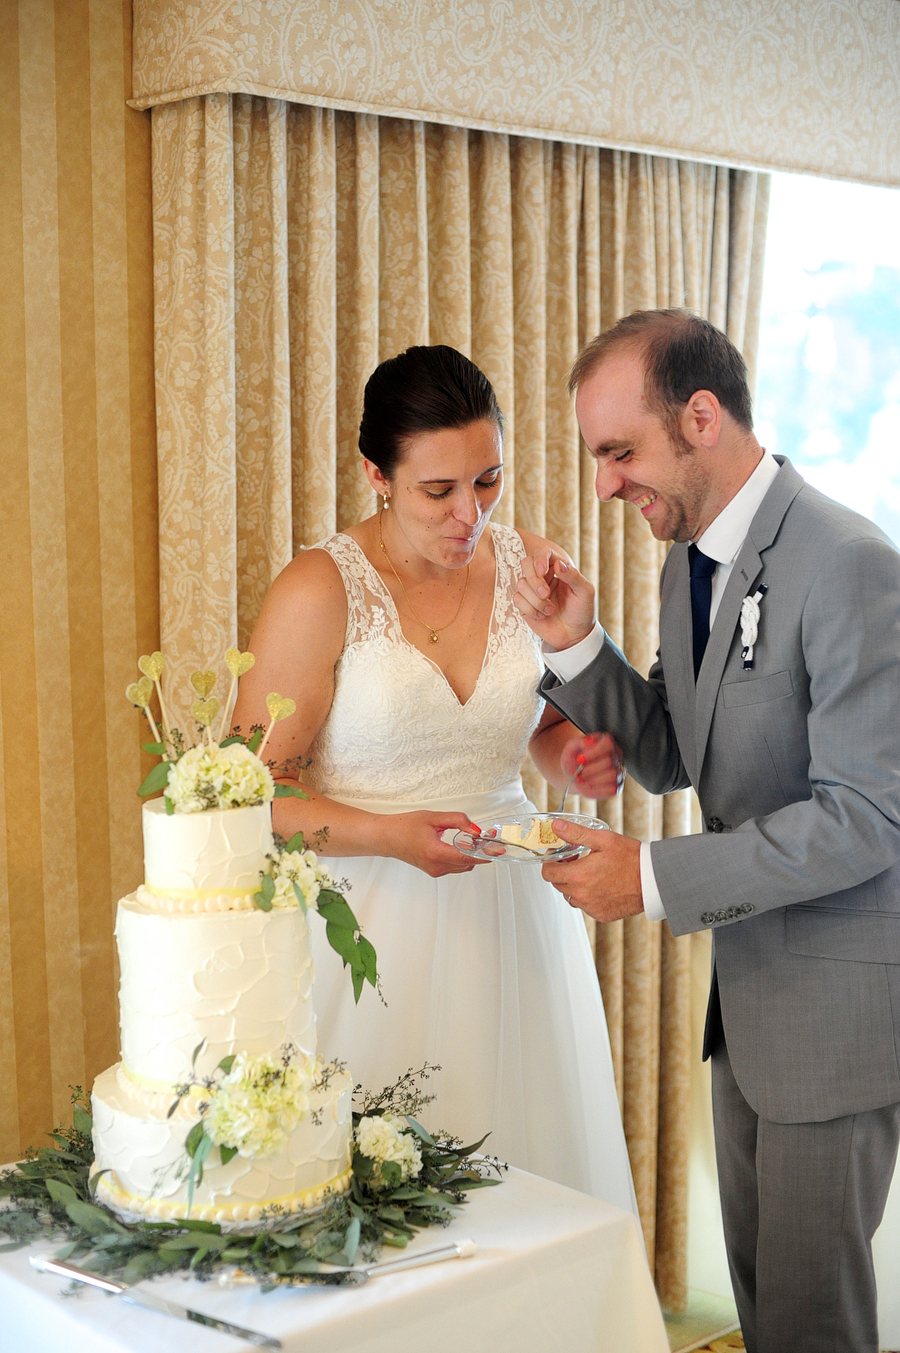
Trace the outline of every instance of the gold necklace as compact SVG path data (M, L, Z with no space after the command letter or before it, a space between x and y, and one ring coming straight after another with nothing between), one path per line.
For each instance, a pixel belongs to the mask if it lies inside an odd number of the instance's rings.
M379 546L402 590L410 611L416 621L430 632L431 643L437 643L441 632L452 626L458 618L467 593L470 571L470 565L466 566L465 584L459 604L455 613L450 622L443 626L435 628L420 618L412 604L406 588L395 568L388 554L383 541L381 513L378 513L378 524Z

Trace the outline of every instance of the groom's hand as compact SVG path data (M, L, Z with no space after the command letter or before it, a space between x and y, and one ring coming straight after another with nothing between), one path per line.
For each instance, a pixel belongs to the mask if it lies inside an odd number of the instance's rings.
M515 597L515 604L529 625L540 638L558 650L569 648L589 634L595 625L594 588L573 565L552 548L545 546L523 561L522 571Z
M640 871L640 841L609 831L586 828L562 819L554 819L553 827L558 836L569 843L589 846L590 853L572 861L549 862L542 867L543 877L559 890L571 905L583 910L597 921L606 922L637 914L643 911Z

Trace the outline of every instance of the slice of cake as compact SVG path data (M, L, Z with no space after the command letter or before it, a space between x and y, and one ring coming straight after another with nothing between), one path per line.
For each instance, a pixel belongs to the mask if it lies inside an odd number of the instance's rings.
M352 1080L344 1069L317 1060L307 914L299 904L261 910L253 901L274 849L269 804L170 815L161 799L143 805L145 884L118 904L116 931L120 968L121 1062L98 1077L92 1092L98 1197L125 1218L185 1219L191 1191L190 1217L248 1230L265 1218L266 1210L294 1211L319 1206L328 1194L349 1188ZM202 1177L190 1180L186 1140L202 1119L225 1145L214 1145L203 1162ZM227 1105L238 1146L227 1144L228 1123L214 1130Z
M553 830L552 821L548 818L533 818L526 833L519 824L509 824L502 827L499 838L508 844L520 845L526 848L543 853L566 844Z

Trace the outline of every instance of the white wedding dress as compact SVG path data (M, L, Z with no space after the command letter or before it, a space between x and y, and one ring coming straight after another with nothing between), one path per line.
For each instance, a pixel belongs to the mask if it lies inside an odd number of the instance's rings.
M539 864L482 864L470 873L435 879L395 858L322 858L335 877L349 881L352 910L376 949L386 1007L368 985L356 1007L348 978L320 927L312 927L318 1040L323 1055L342 1058L366 1089L379 1089L426 1062L442 1068L428 1087L437 1094L424 1119L470 1142L491 1130L484 1149L510 1163L636 1212L602 1003L583 917L542 879ZM542 672L539 645L512 603L524 548L517 531L494 524L492 532L496 561L494 606L483 666L471 698L462 706L440 670L404 638L393 599L357 544L344 533L322 543L342 573L348 600L348 624L330 712L311 749L313 785L340 802L381 813L453 808L478 821L528 808L518 772L543 705L535 691Z

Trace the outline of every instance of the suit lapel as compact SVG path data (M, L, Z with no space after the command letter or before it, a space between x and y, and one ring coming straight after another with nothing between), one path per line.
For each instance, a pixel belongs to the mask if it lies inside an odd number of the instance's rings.
M695 751L697 776L692 782L698 786L722 678L739 622L743 598L751 592L764 569L764 553L775 541L786 513L804 481L787 460L781 458L782 466L752 521L748 535L738 555L715 618L696 685ZM689 584L685 585L689 598Z
M762 570L762 560L754 543L748 535L737 557L716 614L696 684L696 724L695 739L698 774L702 766L720 685L739 621L743 598L751 591Z

